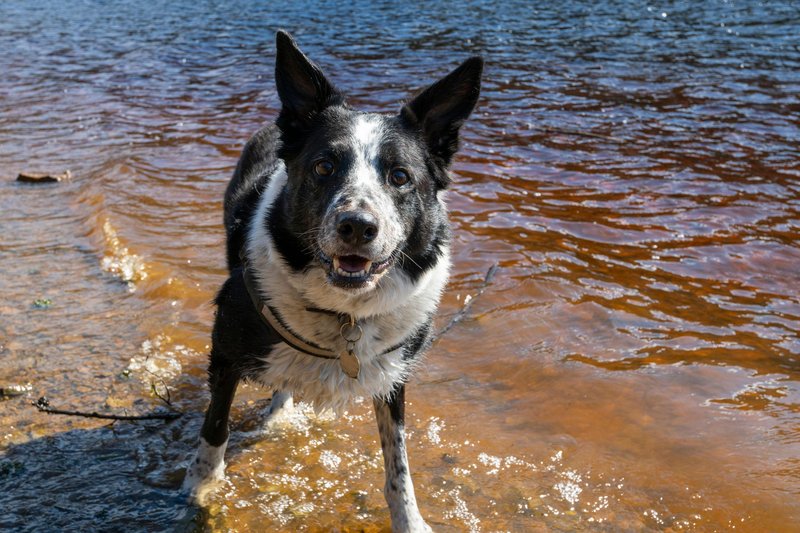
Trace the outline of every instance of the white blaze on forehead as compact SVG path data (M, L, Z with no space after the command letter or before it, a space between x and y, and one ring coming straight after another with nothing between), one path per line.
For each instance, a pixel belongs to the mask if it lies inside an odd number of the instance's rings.
M376 165L380 146L383 140L384 134L383 122L381 116L369 115L359 115L356 120L353 129L353 139L359 158L363 158L365 162L371 166Z
M359 115L356 119L351 132L353 147L355 154L355 162L351 179L351 187L352 200L358 200L379 194L378 188L381 182L379 175L378 162L379 149L384 137L384 130L381 117L374 115Z

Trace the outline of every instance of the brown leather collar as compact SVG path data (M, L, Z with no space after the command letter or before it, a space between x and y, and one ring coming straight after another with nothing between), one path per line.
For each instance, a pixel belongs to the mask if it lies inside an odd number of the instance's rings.
M339 359L339 354L331 350L321 347L314 343L304 339L294 332L283 321L271 306L260 297L256 282L250 270L248 261L243 257L242 274L244 283L253 304L264 322L287 344L293 348L306 354L327 359Z
M256 281L253 276L243 248L241 253L243 281L253 304L264 322L281 340L294 349L311 356L327 359L339 360L343 372L352 378L357 380L360 370L360 362L354 351L355 343L346 337L344 333L346 327L361 329L352 316L329 310L312 307L307 307L306 311L333 315L339 317L341 326L340 332L347 345L347 349L339 353L316 344L303 338L296 333L284 322L276 311L267 302L261 298ZM400 348L409 340L405 339L399 343L383 351L380 355L384 355Z

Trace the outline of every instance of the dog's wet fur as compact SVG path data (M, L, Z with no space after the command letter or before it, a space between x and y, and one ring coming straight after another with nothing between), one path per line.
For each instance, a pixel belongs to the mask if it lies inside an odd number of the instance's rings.
M410 100L395 116L359 112L348 105L344 96L300 50L287 33L277 33L276 84L282 107L275 124L261 129L247 142L225 195L224 220L227 236L227 261L230 275L218 294L209 371L212 396L201 433L201 444L187 471L184 488L196 497L224 474L224 453L228 438L228 415L238 382L243 379L260 382L274 391L270 417L292 407L294 396L318 407L342 410L355 396L373 398L386 470L385 492L394 531L429 531L418 509L408 467L404 437L404 386L429 341L432 319L448 276L450 231L442 193L450 183L449 168L458 146L458 132L478 100L483 61L475 56ZM261 318L247 290L242 273L245 261L261 296L296 336L339 353L347 347L340 333L342 316L354 318L364 333L353 348L362 366L357 379L346 376L337 360L312 356L289 347Z

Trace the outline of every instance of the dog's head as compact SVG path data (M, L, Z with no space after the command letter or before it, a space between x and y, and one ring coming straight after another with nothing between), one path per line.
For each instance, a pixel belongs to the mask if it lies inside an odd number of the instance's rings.
M343 95L330 83L321 70L302 53L288 34L279 31L277 38L276 84L282 107L277 123L281 133L280 156L286 164L288 179L283 201L287 232L298 238L309 260L303 268L323 268L330 285L348 291L365 291L375 287L379 279L393 268L403 268L413 279L433 264L447 238L446 212L438 193L450 184L448 170L457 147L459 130L478 100L483 60L477 57L470 58L455 70L417 95L395 117L359 112L348 106Z

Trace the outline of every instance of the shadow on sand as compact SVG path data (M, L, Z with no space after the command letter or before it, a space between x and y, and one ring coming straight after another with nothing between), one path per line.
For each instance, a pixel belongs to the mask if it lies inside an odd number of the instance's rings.
M184 473L184 461L194 449L202 418L199 414L168 422L153 422L117 423L92 429L78 429L39 438L6 448L0 463L0 529L18 531L88 530L93 531L202 531L207 520L203 510L186 502L179 489Z

